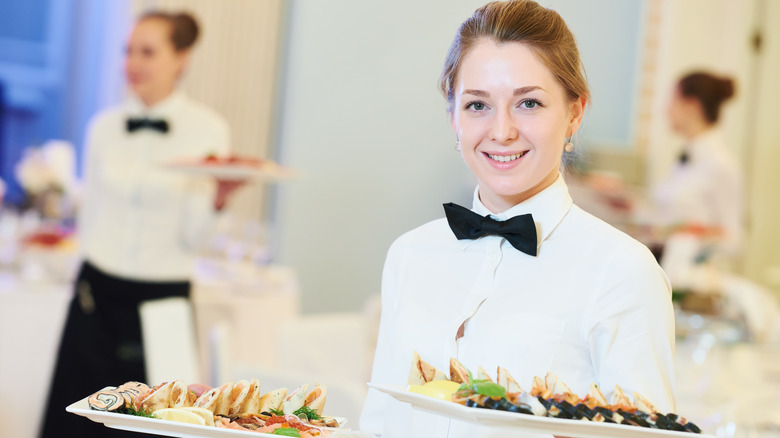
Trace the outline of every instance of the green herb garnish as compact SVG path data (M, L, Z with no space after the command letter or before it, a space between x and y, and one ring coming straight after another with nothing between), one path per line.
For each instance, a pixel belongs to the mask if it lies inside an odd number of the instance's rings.
M145 417L152 418L156 418L151 411L147 411L140 409L136 409L133 405L126 407L122 410L122 413L130 415Z
M283 411L278 409L269 409L270 413L276 416L283 416L285 415Z
M478 394L490 397L506 398L506 389L502 386L487 380L474 380L472 373L468 371L469 382L461 384L457 391L458 392L464 391Z
M311 408L307 406L304 406L293 412L293 415L300 416L298 415L303 414L310 420L317 420L321 418L314 409Z
M274 435L278 435L292 437L299 437L301 436L298 430L294 428L278 428L271 433Z

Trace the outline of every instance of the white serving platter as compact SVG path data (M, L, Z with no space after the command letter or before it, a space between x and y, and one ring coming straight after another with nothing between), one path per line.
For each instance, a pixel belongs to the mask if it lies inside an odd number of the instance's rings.
M88 396L67 407L65 411L82 416L111 428L149 434L185 438L196 438L200 437L219 438L253 437L260 438L277 438L281 435L276 435L251 431L245 431L209 426L191 424L124 414L100 411L90 409L87 401ZM336 416L338 423L343 426L346 420ZM332 432L345 429L322 428Z
M537 433L546 433L574 438L671 438L675 437L700 438L716 438L711 435L653 429L633 426L536 416L502 411L468 407L455 403L411 392L402 386L368 383L368 386L391 396L399 401L410 404L413 408L458 420L465 421L487 426L517 429L518 432Z
M294 172L287 168L270 161L264 161L258 164L234 163L228 163L224 164L190 160L190 161L180 160L163 164L167 169L186 174L191 176L210 177L227 180L254 180L277 181L289 179L295 176Z

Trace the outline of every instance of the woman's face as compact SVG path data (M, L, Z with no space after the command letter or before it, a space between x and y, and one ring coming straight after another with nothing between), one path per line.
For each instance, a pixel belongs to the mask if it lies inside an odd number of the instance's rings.
M673 131L686 137L697 125L701 124L704 117L701 105L697 99L683 96L679 87L675 87L668 105L667 112L670 125Z
M160 19L150 18L138 22L132 32L128 40L125 61L125 72L127 81L133 92L147 104L153 104L169 95L173 90L187 60L187 51L177 52L170 38L170 28L168 23Z
M545 65L541 63L525 44L513 42L499 44L485 38L473 46L462 60L454 90L454 103L451 115L452 124L459 139L463 159L478 179L480 200L487 208L495 213L501 212L531 197L553 183L557 177L565 139L575 132L581 120L585 101L581 99L571 102L562 86Z

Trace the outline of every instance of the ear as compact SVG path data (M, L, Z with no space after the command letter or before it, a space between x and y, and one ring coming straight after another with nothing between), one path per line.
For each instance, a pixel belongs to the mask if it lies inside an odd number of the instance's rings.
M185 49L177 52L176 54L178 66L178 78L181 78L186 70L189 64L191 51L189 49Z
M459 122L455 111L451 109L452 110L449 110L447 114L449 118L450 123L453 129L453 130L458 138L460 135Z
M577 132L579 126L582 120L584 113L584 109L587 103L587 99L584 97L578 97L575 101L571 102L570 110L569 115L570 115L569 126L569 136Z

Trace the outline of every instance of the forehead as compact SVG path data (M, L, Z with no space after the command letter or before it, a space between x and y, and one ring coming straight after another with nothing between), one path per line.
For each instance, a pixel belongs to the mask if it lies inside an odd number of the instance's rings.
M518 42L496 42L490 39L481 39L469 49L461 61L456 89L489 88L500 87L504 86L514 88L529 86L539 86L552 93L554 87L558 92L563 90L550 70L536 55L528 45Z
M170 34L169 24L164 20L156 18L147 18L138 22L133 29L130 37L131 40L144 41L158 41L169 40L169 32Z

